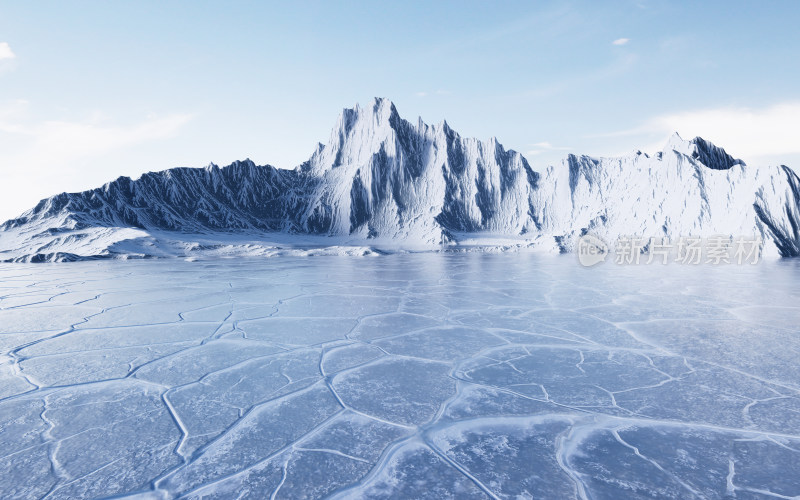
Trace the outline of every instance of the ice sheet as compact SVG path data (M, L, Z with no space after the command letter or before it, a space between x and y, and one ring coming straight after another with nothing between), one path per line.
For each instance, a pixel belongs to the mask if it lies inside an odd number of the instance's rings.
M133 495L156 498L399 498L792 498L800 494L800 262L790 260L747 266L579 266L574 257L470 253L220 260L108 262L0 266L0 498L64 498Z

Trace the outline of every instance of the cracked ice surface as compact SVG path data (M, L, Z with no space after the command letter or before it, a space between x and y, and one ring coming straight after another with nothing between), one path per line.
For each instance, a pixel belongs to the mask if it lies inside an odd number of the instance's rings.
M402 498L795 498L800 489L800 262L786 261L739 267L654 266L581 268L573 258L512 254L424 254L371 257L333 257L226 260L208 262L144 261L0 266L0 498L82 498L137 494L146 498Z

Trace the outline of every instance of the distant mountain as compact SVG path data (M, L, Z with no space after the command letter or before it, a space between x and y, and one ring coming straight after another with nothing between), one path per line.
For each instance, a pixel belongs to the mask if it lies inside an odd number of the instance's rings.
M621 235L665 237L725 235L763 237L767 256L800 256L800 178L788 167L753 168L699 137L687 142L675 133L662 151L652 157L640 152L615 159L569 155L558 165L541 169L532 167L520 153L505 149L494 139L485 142L460 136L444 122L435 126L403 120L390 100L376 98L369 106L343 110L327 144L318 146L309 160L291 171L256 165L248 159L225 167L177 168L143 175L135 181L123 176L99 188L79 193L63 193L41 201L36 207L0 226L0 261L42 261L208 254L273 254L295 249L329 248L327 252L448 248L470 245L497 248L532 247L564 252L572 251L579 235L590 232L610 242Z

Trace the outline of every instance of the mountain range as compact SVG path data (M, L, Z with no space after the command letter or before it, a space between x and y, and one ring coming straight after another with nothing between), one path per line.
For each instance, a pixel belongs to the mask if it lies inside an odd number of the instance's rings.
M0 225L0 261L42 262L104 258L192 257L222 255L254 255L342 253L364 254L389 251L532 249L564 253L573 251L578 238L588 232L610 243L623 235L677 239L683 236L757 237L763 240L763 256L787 257L800 255L800 179L789 166L753 167L700 137L686 141L675 133L661 151L651 156L639 151L623 157L601 158L570 154L558 164L539 168L515 151L505 149L495 138L485 141L460 136L445 122L435 125L405 121L390 100L377 98L367 106L343 110L326 144L319 144L309 159L291 171L240 160L225 167L179 168L147 173L135 180L123 176L98 188L78 193L62 193L43 200L23 214Z

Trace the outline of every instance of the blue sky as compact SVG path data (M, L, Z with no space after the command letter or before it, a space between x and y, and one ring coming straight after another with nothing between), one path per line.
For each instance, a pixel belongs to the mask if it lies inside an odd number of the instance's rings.
M487 139L494 135L508 148L519 150L535 165L555 164L567 151L601 156L659 149L673 130L687 137L702 135L752 164L785 163L800 168L800 2L673 2L625 0L614 2L260 2L142 1L0 2L0 220L15 216L52 193L87 189L122 175L137 176L142 172L180 166L223 164L248 157L259 163L291 168L308 158L317 142L325 142L340 110L381 95L392 99L405 119L437 123L444 119L463 135Z

